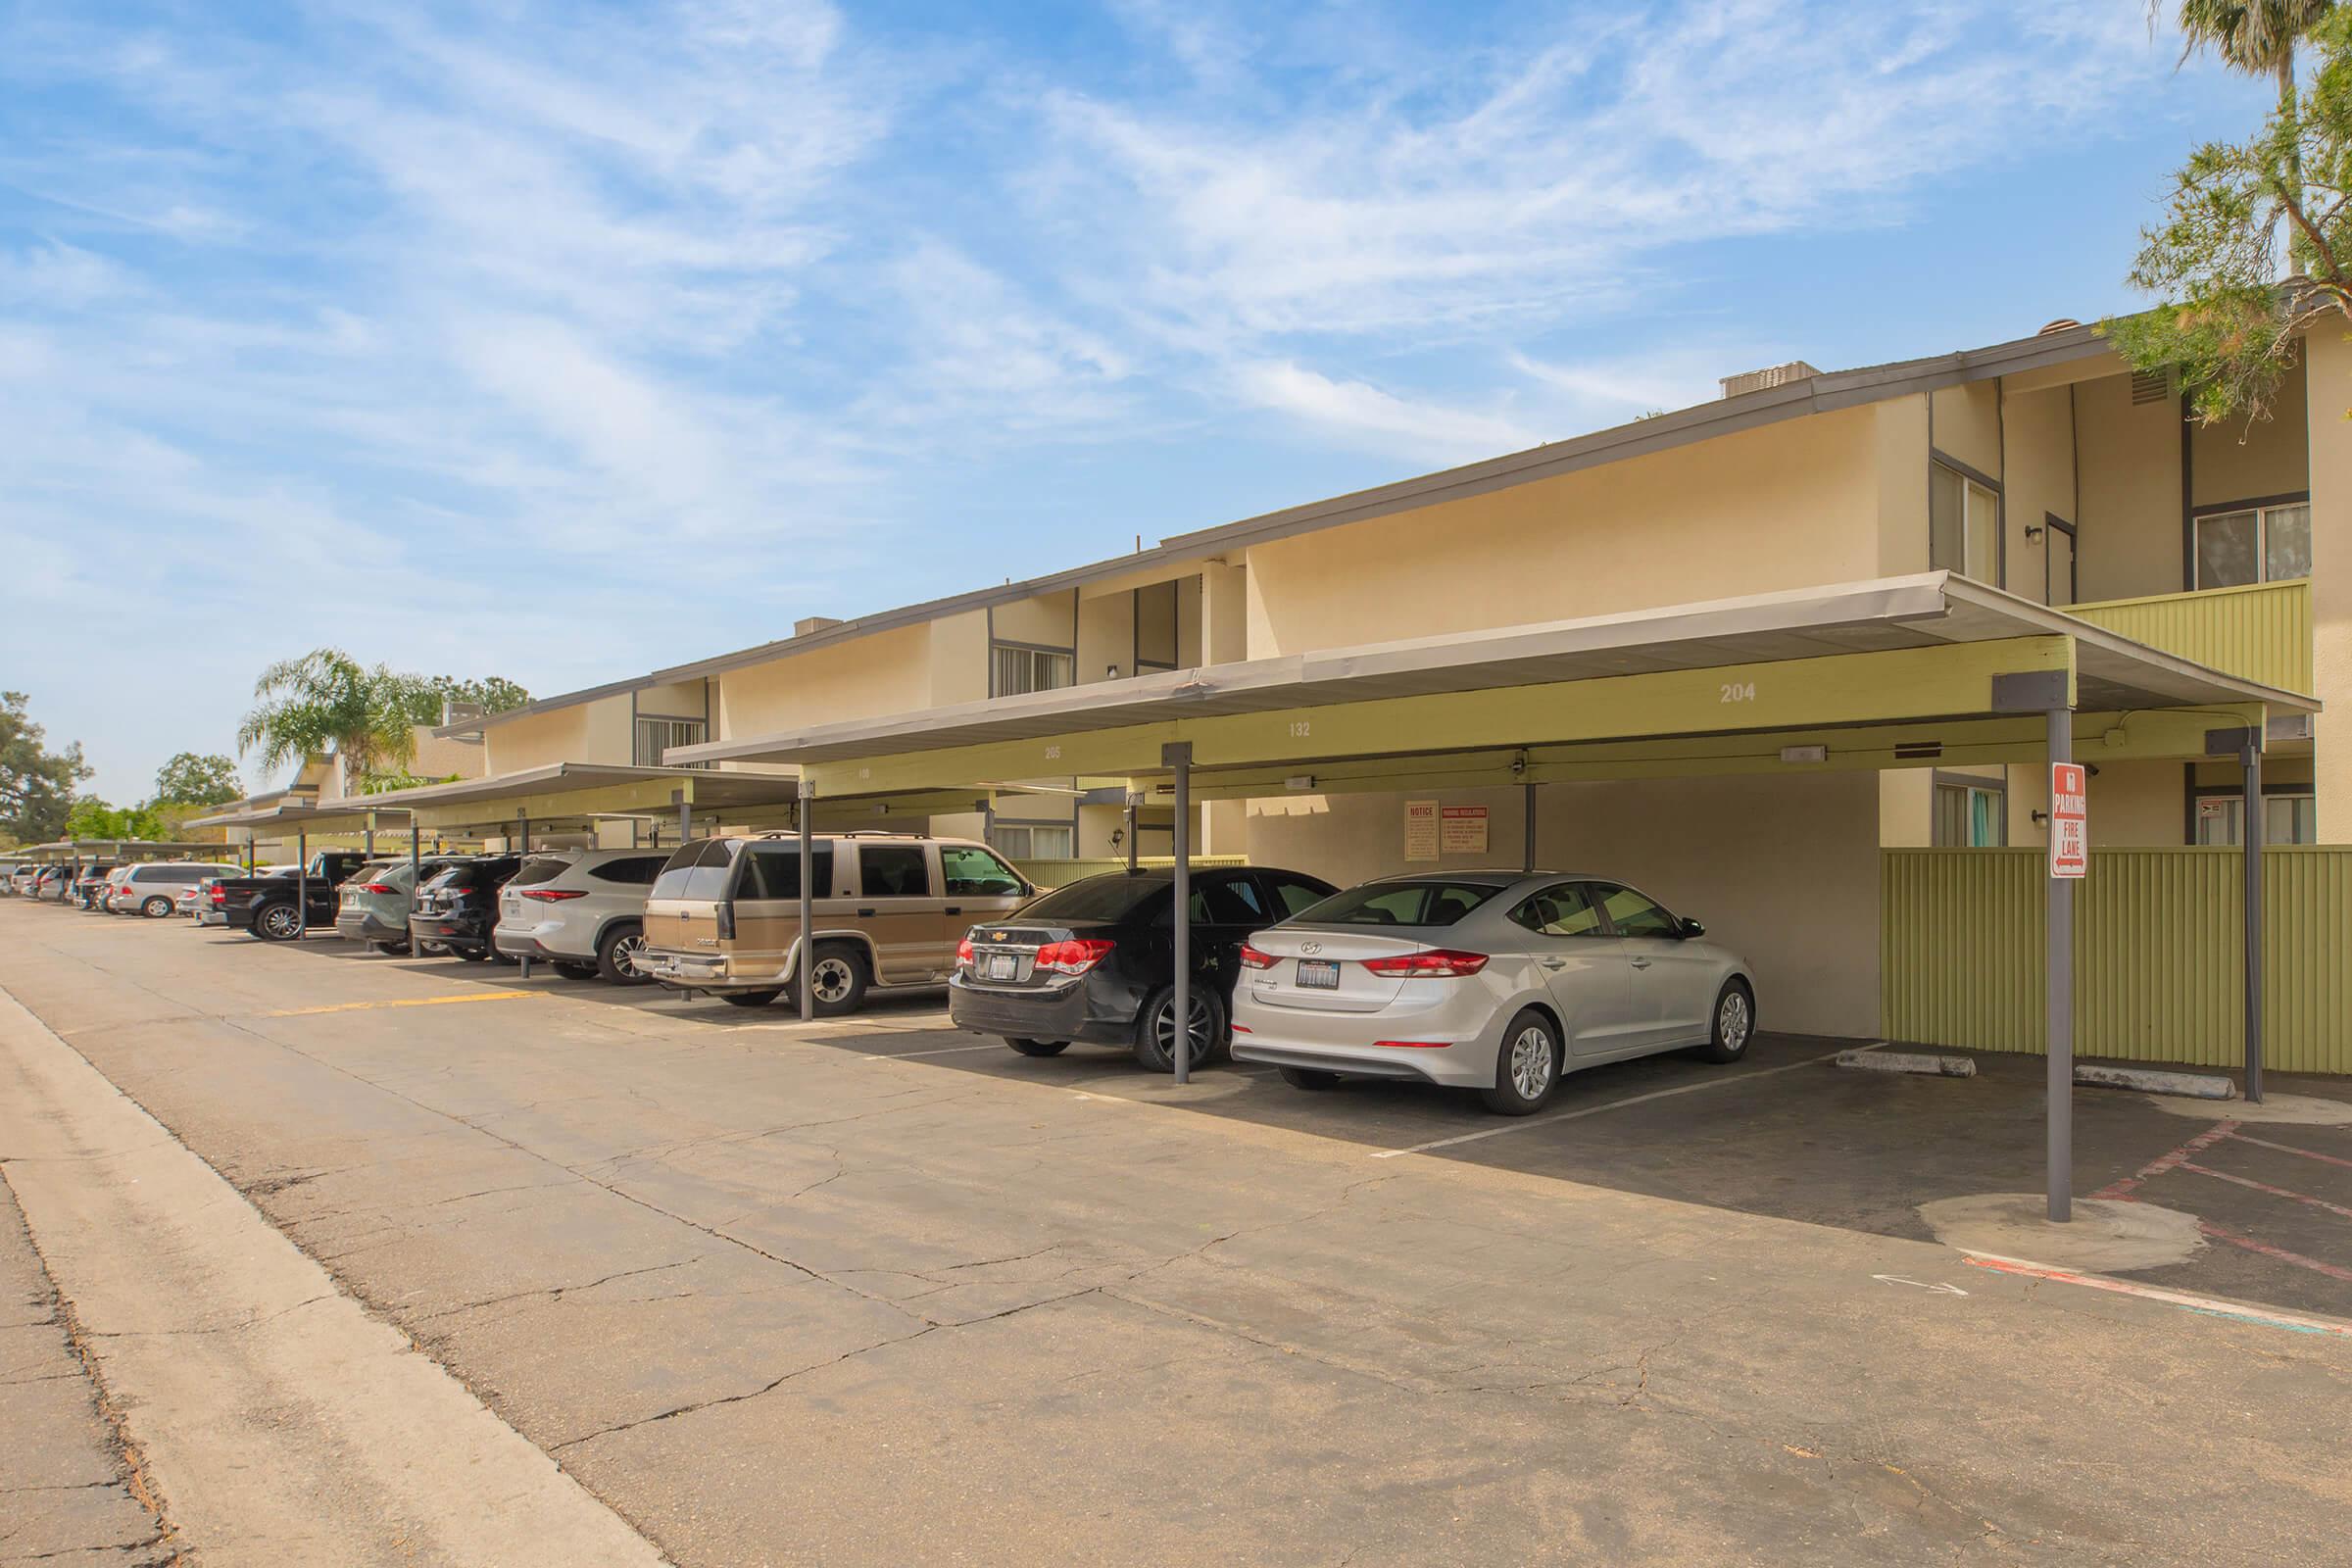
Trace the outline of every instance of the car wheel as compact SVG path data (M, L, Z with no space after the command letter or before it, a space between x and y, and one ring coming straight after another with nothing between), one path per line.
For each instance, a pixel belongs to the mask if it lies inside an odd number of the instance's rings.
M724 1002L734 1005L746 1007L764 1006L774 1002L782 993L780 988L765 988L755 990L730 990L717 993Z
M1030 1057L1049 1057L1057 1055L1067 1049L1069 1042L1008 1037L1005 1043L1018 1053Z
M638 969L637 961L648 946L641 927L634 925L618 925L606 933L599 944L595 967L598 974L608 981L624 985L643 985L651 978Z
M813 1014L822 1017L840 1016L855 1011L861 1002L869 982L864 957L857 949L841 944L818 944L811 971Z
M553 964L558 973L565 977L577 980L592 980L599 977L599 968L594 962L578 962L560 960Z
M172 908L172 902L168 897L156 896L145 900L140 906L140 911L143 916L150 918L161 918L169 915Z
M1558 1086L1562 1056L1557 1032L1547 1018L1531 1008L1520 1011L1505 1029L1497 1054L1494 1086L1481 1092L1486 1105L1494 1112L1507 1115L1529 1115L1543 1108Z
M1277 1071L1285 1083L1296 1089L1309 1091L1322 1091L1337 1087L1341 1077L1337 1072L1281 1065Z
M253 929L256 936L264 940L275 942L292 940L300 934L300 922L298 912L289 905L277 904L266 907L255 919Z
M1165 986L1152 995L1139 1015L1133 1051L1140 1064L1155 1072L1174 1071L1174 988ZM1189 997L1188 1067L1208 1065L1216 1059L1227 1034L1223 1004L1212 986L1195 984Z
M1752 994L1745 982L1736 977L1727 981L1719 993L1714 1009L1709 1043L1699 1051L1702 1059L1717 1063L1729 1063L1742 1058L1754 1031L1754 1005Z

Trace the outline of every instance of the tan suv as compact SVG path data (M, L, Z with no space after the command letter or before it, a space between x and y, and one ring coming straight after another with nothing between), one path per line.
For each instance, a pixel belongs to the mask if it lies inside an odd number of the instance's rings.
M875 833L816 836L812 844L814 939L811 976L815 1013L830 1016L853 1011L870 987L942 986L954 968L958 945L970 924L997 919L1029 900L1036 890L989 847L972 841ZM804 944L799 941L800 856L798 835L781 834L691 840L672 855L653 885L644 915L645 950L636 961L639 972L671 989L711 993L739 1005L764 1005L795 984Z

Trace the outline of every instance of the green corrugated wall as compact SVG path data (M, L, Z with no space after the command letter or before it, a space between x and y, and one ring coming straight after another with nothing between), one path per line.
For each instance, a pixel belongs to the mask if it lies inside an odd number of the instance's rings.
M2132 639L2186 658L2209 667L2291 692L2314 692L2314 643L2309 580L2297 580L2064 607L2066 612Z
M2094 849L2088 877L2077 884L2075 1037L2078 1055L2232 1067L2243 1059L2240 967L2241 857L2233 848ZM1882 1031L1896 1041L2036 1054L2043 1050L2043 854L2039 849L1883 851L1882 880ZM2265 851L2265 1061L2281 1071L2352 1072L2352 846L2285 846Z

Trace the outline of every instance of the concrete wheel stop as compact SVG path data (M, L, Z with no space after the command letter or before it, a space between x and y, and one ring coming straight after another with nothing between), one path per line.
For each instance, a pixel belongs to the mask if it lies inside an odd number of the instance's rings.
M2003 1193L1941 1199L1920 1205L1919 1212L1940 1243L1960 1250L2092 1272L2131 1271L2184 1262L2205 1245L2195 1215L2137 1201L2092 1199L2076 1200L2071 1222L2057 1225L2046 1218L2047 1197L2040 1193Z

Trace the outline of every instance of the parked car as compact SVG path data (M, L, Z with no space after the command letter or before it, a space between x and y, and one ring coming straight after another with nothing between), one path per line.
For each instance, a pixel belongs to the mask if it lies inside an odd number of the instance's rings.
M1245 974L1235 999L1235 1057L1276 1065L1297 1089L1326 1089L1346 1074L1398 1078L1478 1089L1491 1110L1513 1115L1533 1113L1550 1100L1563 1073L1607 1061L1694 1047L1719 1063L1740 1059L1747 1048L1756 1018L1752 977L1740 957L1704 939L1704 928L1616 879L1576 874L1500 871L1413 874L1365 883L1250 938L1239 956Z
M523 864L520 856L479 857L455 863L423 881L417 888L409 923L411 939L418 949L440 948L466 961L480 961L498 956L490 942L498 917L498 891Z
M112 872L118 868L121 862L109 859L85 861L70 886L65 901L85 911L93 911L102 907L100 901Z
M1035 889L988 846L970 841L893 834L855 833L817 838L812 844L815 930L810 973L815 1012L829 1016L852 1012L871 987L937 986L949 977L961 934L972 920L1000 919L1033 895ZM804 948L799 927L800 859L797 836L777 835L693 839L669 856L651 891L644 917L647 947L638 966L658 982L675 989L715 994L735 1005L766 1005L795 981Z
M207 898L211 906L221 909L230 930L248 930L263 941L290 941L306 931L333 930L337 904L336 890L368 859L357 851L320 850L310 858L305 878L286 874L257 877L225 877L215 883Z
M77 873L77 868L70 862L45 865L36 872L31 892L35 901L64 903Z
M119 867L109 880L103 906L113 912L160 918L177 911L194 899L197 887L205 878L240 874L240 868L227 864L199 862L151 862Z
M226 874L207 876L198 882L188 913L198 926L226 926L225 895L220 893L220 883L234 878L265 878L292 875L296 868L292 864L272 863L249 868L233 867Z
M497 953L513 958L552 961L560 973L582 979L599 977L619 984L644 984L650 977L638 970L637 957L645 950L644 914L651 888L668 858L667 852L612 849L532 856L501 889L493 945Z
M16 860L0 860L0 895L14 895L22 892L21 879L28 872L36 868L32 862Z
M1054 890L998 922L975 925L961 945L950 986L950 1017L959 1028L1003 1037L1013 1050L1032 1056L1055 1055L1074 1041L1127 1047L1145 1067L1171 1071L1175 1050L1173 875L1164 869L1096 876ZM1274 867L1200 868L1192 873L1190 900L1190 1062L1209 1062L1225 1052L1239 951L1249 935L1328 898L1337 890L1319 878Z
M339 936L392 953L414 952L410 923L416 884L472 858L438 855L418 858L414 874L407 857L370 861L340 886L335 923Z

